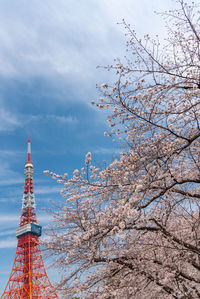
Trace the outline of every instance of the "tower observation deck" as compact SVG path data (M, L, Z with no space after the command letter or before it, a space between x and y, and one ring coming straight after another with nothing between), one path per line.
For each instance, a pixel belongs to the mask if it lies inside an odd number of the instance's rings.
M28 151L27 160L25 164L25 169L24 173L25 175L24 192L22 200L22 207L19 227L16 230L16 236L18 240L15 257L10 276L4 291L0 299L40 299L48 299L59 298L55 292L48 278L43 262L39 239L42 233L42 227L38 224L36 214L36 206L34 194L33 175L33 164L31 160L31 147L30 138L28 138Z

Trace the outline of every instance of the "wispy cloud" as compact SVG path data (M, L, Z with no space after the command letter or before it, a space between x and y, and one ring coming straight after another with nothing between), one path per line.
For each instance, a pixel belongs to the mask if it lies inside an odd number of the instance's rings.
M47 114L29 115L27 119L27 115L13 113L7 109L4 108L2 103L0 103L0 132L3 131L12 131L19 127L23 127L33 122L40 122L40 123L45 121L50 122L48 121L60 123L61 125L68 124L72 125L77 124L78 121L76 117L71 115ZM19 152L5 151L1 151L0 149L0 155L6 155L4 154L11 155L15 155L19 154Z
M0 157L6 157L4 156L9 157L7 156L15 157L20 155L24 155L24 151L14 150L1 150L0 148Z
M19 222L19 215L17 214L0 214L0 223L8 223L15 222L13 223Z
M53 115L46 115L46 118L59 122L63 124L67 123L72 124L78 123L77 122L77 118L71 116L67 116Z
M121 21L123 17L138 27L141 32L145 27L149 28L148 20L143 16L155 9L165 7L156 0L149 1L147 0L136 1L128 0L124 1L108 0L84 0L86 1L60 0L56 1L46 0L37 4L33 1L18 0L17 4L12 4L12 10L9 1L4 2L1 7L0 18L0 37L2 46L0 50L0 74L11 77L17 77L24 78L36 76L40 76L50 78L56 74L69 82L70 78L74 79L78 77L82 80L95 79L94 75L96 66L100 64L112 62L112 59L120 55L123 47L123 40L122 29L116 23ZM150 18L151 29L154 23L154 19ZM139 21L143 18L143 22Z
M60 122L62 124L66 123L73 124L77 123L77 121L78 121L76 117L69 115L68 116L66 115L47 114L45 115L40 114L38 115L33 115L29 116L28 120L26 120L26 122L39 121L41 122L42 120L45 121L45 120L49 121L53 121Z
M18 127L22 125L21 121L18 119L17 115L12 113L7 110L5 110L2 106L0 109L0 131L11 131Z
M99 147L95 149L90 150L93 152L91 153L98 154L110 154L108 155L113 154L113 155L115 154L119 154L121 152L120 149L115 148L113 147L114 148Z
M15 235L16 231L17 230L12 229L11 230L7 230L3 231L0 232L0 237L5 236L11 235Z
M24 179L22 175L21 175L15 171L11 169L10 164L10 162L4 162L3 158L4 157L0 156L0 161L1 165L0 170L0 185L3 186L11 185L15 184L19 184L23 183Z
M10 270L6 270L2 271L1 269L0 274L1 275L6 275L10 274Z
M0 241L0 248L16 248L17 243L17 239L16 238L8 237L8 238L1 240Z
M1 225L3 222L4 224L9 223L10 225L10 223L14 224L15 223L19 223L20 217L20 215L18 214L7 214L3 213L5 214L0 214L0 221ZM44 213L43 214L39 213L38 212L37 217L38 221L42 223L46 223L50 222L52 218L51 215ZM1 231L0 236L2 232L3 234L4 232L4 231ZM11 230L7 230L9 232L11 232ZM6 230L5 230L5 234L6 234Z
M9 1L4 3L1 8L0 17L0 37L2 46L0 53L0 59L1 63L0 72L6 76L19 76L23 77L38 74L46 76L55 72L58 74L74 74L78 73L83 76L87 76L91 63L98 54L105 55L105 52L95 46L103 42L106 45L105 37L107 32L108 19L103 22L99 15L100 10L102 14L102 9L101 2L96 1L95 8L92 0L85 3L60 0L55 3L49 0L47 0L39 4L39 8L34 1L27 2L19 0L17 5L13 4L11 10ZM96 48L96 53L91 49Z
M0 179L0 186L7 186L12 185L21 184L25 181L24 180L23 178L6 178L6 176L2 179Z
M61 186L53 186L55 187L47 186L41 186L36 189L38 190L35 190L35 194L37 195L48 194L56 193L60 193L61 189L62 189Z
M51 215L47 214L38 214L37 217L39 223L45 225L49 224L50 222L51 224L52 219Z

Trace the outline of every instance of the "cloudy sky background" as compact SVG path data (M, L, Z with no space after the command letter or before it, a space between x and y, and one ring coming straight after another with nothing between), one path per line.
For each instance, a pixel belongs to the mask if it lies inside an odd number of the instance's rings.
M85 155L88 151L92 152L93 159L99 161L108 160L119 151L109 138L104 137L104 132L107 128L104 113L98 111L90 104L92 100L100 97L95 86L109 80L114 80L114 76L103 69L95 68L99 65L106 65L112 63L114 58L122 56L125 52L125 45L124 28L116 23L125 18L135 29L141 37L146 33L165 36L165 29L161 17L154 14L154 10L161 11L175 7L175 2L164 0L55 0L0 0L0 171L0 294L2 293L8 279L14 259L16 243L15 230L19 223L24 177L24 165L26 158L27 138L30 131L32 146L32 158L34 165L34 175L35 195L37 203L37 213L39 222L43 227L51 221L50 217L44 210L53 201L62 201L59 193L60 187L56 182L43 175L43 170L48 169L60 174L65 172L72 173L73 169L82 167ZM52 281L58 276L53 271L46 269Z

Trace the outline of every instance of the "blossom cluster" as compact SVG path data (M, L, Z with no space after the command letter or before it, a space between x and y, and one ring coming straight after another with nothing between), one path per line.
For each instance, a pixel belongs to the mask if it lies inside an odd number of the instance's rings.
M101 96L96 104L99 109L109 109L108 123L111 129L103 135L114 137L121 142L122 152L103 169L93 165L91 153L86 154L84 167L80 170L75 169L72 178L47 171L43 172L64 185L62 191L64 203L54 214L54 221L46 247L55 258L57 267L63 270L64 275L57 287L66 298L77 294L90 298L140 298L145 299L166 298L200 298L200 266L199 262L200 242L199 224L200 220L200 187L200 115L199 52L200 30L198 24L197 5L188 6L184 1L179 0L180 10L168 12L164 16L173 21L168 38L168 46L160 50L160 43L157 37L151 40L147 34L143 40L138 38L134 30L124 20L123 23L128 33L127 55L124 61L117 59L115 64L107 68L115 72L119 79L111 85L104 83L100 86Z

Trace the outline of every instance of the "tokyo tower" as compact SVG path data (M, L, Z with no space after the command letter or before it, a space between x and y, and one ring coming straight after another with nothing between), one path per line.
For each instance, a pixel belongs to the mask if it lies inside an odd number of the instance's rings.
M36 205L34 196L33 175L33 164L31 161L31 155L30 136L28 139L28 156L25 165L25 177L24 192L22 202L22 208L19 228L17 228L16 233L18 240L15 257L10 276L5 289L0 299L38 299L40 298L47 299L59 298L55 293L46 273L42 257L39 240L43 228L38 224L36 216Z

